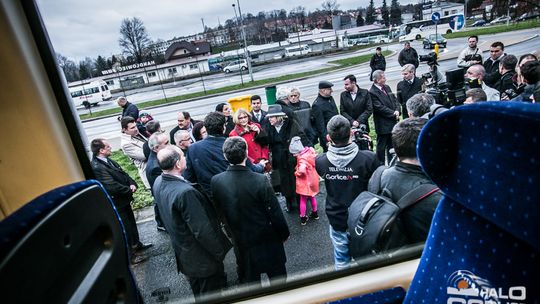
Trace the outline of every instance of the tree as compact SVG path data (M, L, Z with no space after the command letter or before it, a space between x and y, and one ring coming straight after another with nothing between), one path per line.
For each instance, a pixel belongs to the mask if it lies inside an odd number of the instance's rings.
M362 14L363 10L361 9L359 9L358 14L356 20L356 25L359 26L363 26L365 23L364 18L363 20Z
M390 23L389 16L390 18L389 13L388 7L386 1L387 0L383 0L383 3L381 9L381 13L384 25L387 26L389 26Z
M99 55L96 60L95 63L95 67L97 71L98 74L101 74L102 71L110 69L110 67L107 62L103 57Z
M75 81L80 80L78 68L75 63L71 60L64 56L59 53L57 53L57 62L60 68L62 69L67 82L71 82Z
M123 19L120 29L120 35L119 44L124 54L132 57L134 61L139 63L143 61L149 55L150 51L149 44L150 46L151 41L146 31L146 29L142 21L138 17L134 17L131 19L127 18Z
M390 24L393 25L400 25L402 22L401 15L401 11L400 6L398 0L393 0L391 1L390 16Z
M372 0L370 0L370 3L366 11L365 24L368 25L373 24L375 21L375 12L374 1Z
M84 60L79 62L79 68L78 66L79 72L80 80L85 79L91 78L98 75L95 74L95 67L94 63L91 58L87 57Z
M337 10L338 10L340 5L338 3L337 5L337 0L325 0L321 5L323 11L329 12L328 13L331 18Z

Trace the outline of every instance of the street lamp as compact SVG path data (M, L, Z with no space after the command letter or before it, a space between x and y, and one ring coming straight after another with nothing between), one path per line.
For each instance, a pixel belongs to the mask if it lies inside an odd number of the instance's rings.
M236 19L236 23L238 27L238 17L236 11L235 5L233 2L232 6L235 14ZM240 73L242 87L244 85L242 73L242 69L240 66ZM246 60L248 63L249 64L249 61L246 56ZM239 56L238 53L238 48L237 51L237 57ZM249 66L248 64L248 70L250 70ZM244 55L246 55L245 53ZM245 49L244 50L245 52Z
M240 16L240 20L242 33L244 44L244 52L248 66L248 71L252 82L254 81L252 73L251 64L250 57L249 59L247 48L247 40L244 27L243 26L243 17L242 17L240 5L239 0L237 0L238 9L238 13ZM233 3L233 9L235 5ZM236 11L235 9L235 13L236 15Z
M199 74L201 79L204 93L206 94L206 90L204 81L201 71L198 59L198 54L195 55L196 62L198 69ZM198 52L199 51L199 47L196 47L196 51Z

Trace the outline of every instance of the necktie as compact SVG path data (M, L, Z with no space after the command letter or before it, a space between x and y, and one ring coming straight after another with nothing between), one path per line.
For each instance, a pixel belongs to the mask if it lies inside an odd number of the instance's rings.
M260 121L260 118L261 114L260 113L256 113L257 122L258 121Z
M381 87L381 91L386 95L388 95L388 94L385 89L384 87L385 86Z

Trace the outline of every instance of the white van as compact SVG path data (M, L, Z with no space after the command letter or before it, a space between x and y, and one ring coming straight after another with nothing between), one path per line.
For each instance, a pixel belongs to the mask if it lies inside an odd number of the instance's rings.
M297 46L294 46L285 48L285 56L288 57L303 55L307 54L312 52L309 46L307 45L301 45Z
M69 86L69 91L72 99L76 107L84 106L84 107L88 108L92 105L97 105L99 102L111 99L112 97L110 90L107 85L104 81L100 80L101 81L94 81L87 83L80 83Z

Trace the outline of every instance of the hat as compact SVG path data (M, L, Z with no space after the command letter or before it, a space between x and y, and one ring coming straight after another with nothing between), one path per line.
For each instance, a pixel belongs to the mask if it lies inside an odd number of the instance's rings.
M299 136L294 136L291 140L289 148L289 152L294 155L295 154L297 154L303 151L304 147Z
M328 81L323 81L319 82L319 89L331 88L334 84Z
M268 109L268 111L266 117L271 117L286 116L286 113L283 112L282 109L281 105L270 105Z

